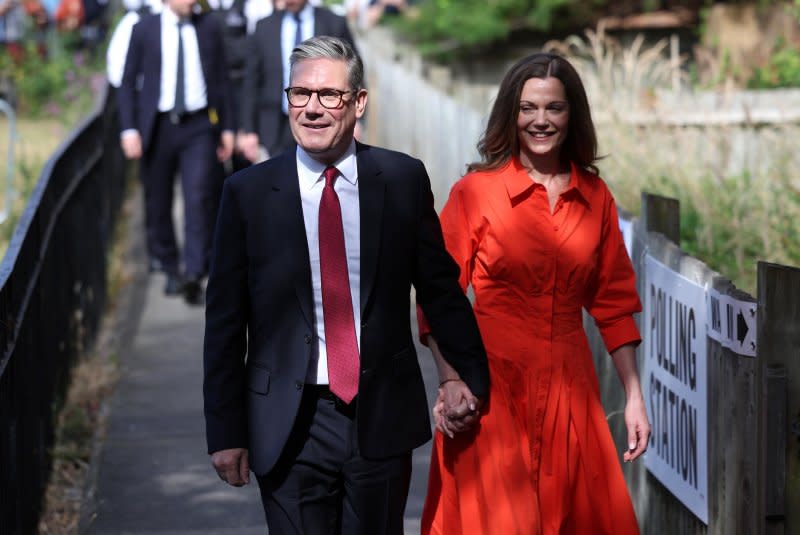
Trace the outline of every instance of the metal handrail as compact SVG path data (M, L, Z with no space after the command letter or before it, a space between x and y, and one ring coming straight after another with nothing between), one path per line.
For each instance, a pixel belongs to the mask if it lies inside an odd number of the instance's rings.
M9 125L8 147L7 170L6 193L5 193L3 206L0 210L0 224L4 223L10 216L11 212L13 199L15 195L14 186L14 169L15 171L14 157L15 153L14 148L16 140L16 118L14 110L7 101L0 99L0 111L4 113L8 117Z

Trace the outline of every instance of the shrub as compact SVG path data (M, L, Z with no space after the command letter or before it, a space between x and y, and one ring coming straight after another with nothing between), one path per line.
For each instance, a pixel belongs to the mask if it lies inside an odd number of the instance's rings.
M14 88L18 115L33 118L45 115L62 117L63 110L79 108L81 112L85 112L92 98L91 91L86 90L92 86L91 78L100 68L99 60L90 58L89 53L83 50L71 51L64 47L56 47L46 58L39 54L35 43L29 41L25 51L24 60L16 64L7 54L0 54L0 72L8 73ZM64 120L74 120L73 115Z

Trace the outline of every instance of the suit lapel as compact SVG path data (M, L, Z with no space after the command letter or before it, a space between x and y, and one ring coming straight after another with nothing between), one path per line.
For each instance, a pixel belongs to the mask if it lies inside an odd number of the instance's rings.
M281 235L285 241L283 247L289 252L290 264L287 268L293 270L295 291L303 313L309 327L313 327L314 323L312 286L308 245L302 209L296 161L293 151L288 151L281 156L280 166L276 171L277 177L272 186L272 194L278 196L276 202L270 204L281 215L278 219L281 226Z
M370 147L358 143L356 148L359 188L361 266L360 305L363 315L374 283L380 247L385 184L381 176L381 170L370 154Z

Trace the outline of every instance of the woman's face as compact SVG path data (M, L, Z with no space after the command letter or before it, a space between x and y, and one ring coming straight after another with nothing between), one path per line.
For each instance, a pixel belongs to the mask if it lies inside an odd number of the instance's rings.
M525 82L520 97L520 106L517 122L517 129L521 158L530 162L544 159L558 161L561 147L567 137L570 112L564 86L560 80L554 77L532 78Z

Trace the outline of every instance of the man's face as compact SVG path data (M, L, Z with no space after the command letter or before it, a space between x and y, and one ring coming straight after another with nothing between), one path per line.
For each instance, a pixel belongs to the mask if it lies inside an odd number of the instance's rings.
M286 10L292 13L296 13L300 12L304 8L307 3L307 0L284 0L284 5Z
M191 15L194 6L197 0L165 0L167 5L177 16L182 17L187 17Z
M325 58L303 60L295 64L291 72L290 85L316 91L323 89L332 89L349 92L342 96L342 103L338 108L330 109L322 106L317 93L313 93L305 106L289 106L289 114L291 130L296 141L312 158L326 164L332 164L346 151L352 140L357 119L363 116L367 100L367 92L363 88L356 94L350 91L347 74L347 67L344 61Z

